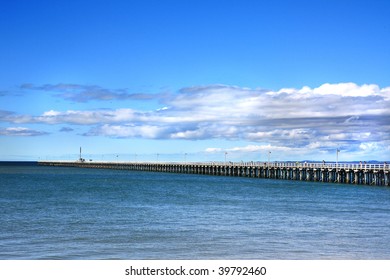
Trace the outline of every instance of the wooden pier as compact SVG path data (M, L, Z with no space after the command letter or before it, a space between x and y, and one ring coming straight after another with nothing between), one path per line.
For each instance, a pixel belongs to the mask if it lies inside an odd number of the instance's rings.
M91 162L69 161L39 161L38 165L49 166L76 167L83 168L97 168L139 171L160 172L212 175L217 176L226 176L260 178L307 181L317 182L385 186L390 186L390 164L344 164L326 163L278 162L273 163L259 162L231 162L227 163L213 162L177 163L155 162Z

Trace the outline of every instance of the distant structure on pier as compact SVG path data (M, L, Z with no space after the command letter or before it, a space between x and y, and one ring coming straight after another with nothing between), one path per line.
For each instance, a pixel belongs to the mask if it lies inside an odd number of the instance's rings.
M80 147L79 162L83 163L84 161L85 163L85 159L83 158L82 157L82 147Z

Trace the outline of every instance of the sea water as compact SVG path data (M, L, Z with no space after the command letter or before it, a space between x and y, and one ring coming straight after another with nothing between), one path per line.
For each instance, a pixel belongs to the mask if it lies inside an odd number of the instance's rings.
M0 165L0 259L390 259L390 188L359 185L347 185L249 178L112 170L36 166L36 164L4 164Z

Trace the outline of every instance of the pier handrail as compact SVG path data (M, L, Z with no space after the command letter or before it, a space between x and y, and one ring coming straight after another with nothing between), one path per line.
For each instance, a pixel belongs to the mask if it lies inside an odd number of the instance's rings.
M92 168L114 169L143 171L198 174L242 177L253 177L275 179L295 180L319 182L340 183L390 186L390 167L387 163L379 164L352 163L298 162L230 162L144 162L131 162L117 161L113 162L75 161L39 161L39 165L67 167Z
M353 163L334 163L312 162L261 162L257 161L243 162L244 161L238 162L220 162L216 161L200 162L171 162L149 161L145 162L125 161L86 161L82 163L88 165L89 164L94 165L92 164L101 165L105 164L120 165L132 164L146 165L150 164L157 165L195 165L199 166L206 165L218 166L237 167L256 167L279 168L301 168L324 169L333 169L356 170L365 170L370 171L383 170L390 171L390 164L386 163L381 164ZM56 163L80 163L82 162L77 161L63 160L42 160L41 163L49 162Z

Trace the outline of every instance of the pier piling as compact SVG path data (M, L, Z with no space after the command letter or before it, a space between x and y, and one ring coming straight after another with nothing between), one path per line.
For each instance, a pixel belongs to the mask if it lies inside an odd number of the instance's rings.
M161 172L196 174L219 176L232 176L237 177L260 178L307 181L333 183L384 186L390 186L390 164L356 164L340 163L336 164L332 163L328 164L320 163L296 163L286 162L268 163L260 162L220 163L216 162L198 163L174 163L152 162L89 162L81 161L39 161L38 164L44 166L57 166L68 167L91 168L114 169L138 171Z

